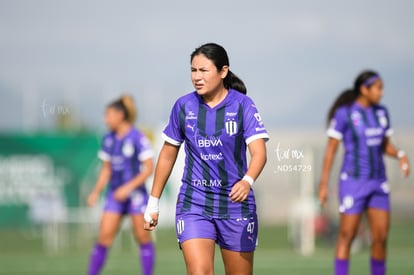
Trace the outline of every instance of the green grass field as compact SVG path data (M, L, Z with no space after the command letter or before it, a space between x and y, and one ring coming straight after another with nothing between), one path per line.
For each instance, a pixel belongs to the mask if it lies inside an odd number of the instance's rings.
M0 232L0 274L15 275L23 274L62 275L85 274L92 240L71 248L56 255L49 255L43 251L40 239L27 236L27 232L4 230ZM274 227L270 228L261 228L259 246L255 255L255 274L315 275L332 274L332 265L333 245L319 244L316 253L312 256L306 257L300 256L291 249L287 240L287 229L283 227ZM395 275L414 275L414 237L413 232L414 226L413 222L405 223L394 223L390 234L389 247L388 274ZM171 230L157 230L157 257L156 274L185 274L183 259L176 243L175 233ZM124 237L117 242L124 243L123 248L114 247L109 256L103 275L140 274L138 255L136 250L129 240ZM369 254L366 249L353 255L351 265L351 274L369 274ZM215 269L217 274L224 274L219 252L217 249ZM70 239L70 243L75 244L77 240Z

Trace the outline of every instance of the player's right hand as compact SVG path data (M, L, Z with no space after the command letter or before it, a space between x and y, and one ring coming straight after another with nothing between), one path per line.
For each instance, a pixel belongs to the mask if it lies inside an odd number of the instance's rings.
M321 183L319 187L318 198L320 203L322 207L325 207L326 205L327 200L328 196L328 192L326 184Z
M146 216L144 213L144 229L148 231L153 231L156 227L158 223L158 219L159 215L158 213L153 213Z
M159 211L159 198L155 197L151 195L149 198L148 203L146 209L144 213L144 229L150 231L154 230L158 223Z
M96 206L95 205L99 198L99 194L95 192L93 192L88 196L87 201L87 205L90 207Z

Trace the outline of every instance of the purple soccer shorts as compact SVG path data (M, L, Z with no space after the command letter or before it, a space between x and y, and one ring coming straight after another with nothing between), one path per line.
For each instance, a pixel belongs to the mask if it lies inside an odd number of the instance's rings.
M386 211L390 211L390 200L389 196L390 190L389 186L386 180L363 180L355 179L342 174L339 186L339 212L346 214L359 214L370 208L380 209Z
M136 190L131 193L129 197L125 202L121 202L117 200L113 197L113 191L108 192L106 198L105 206L104 208L104 212L108 212L117 213L123 215L127 214L134 215L143 214L145 210L148 200L148 194L144 191L140 190Z
M200 214L185 213L176 215L176 233L180 245L188 240L197 238L214 240L222 249L238 252L254 252L257 244L258 228L258 222L257 215L252 215L246 218L228 219L221 219L206 217Z

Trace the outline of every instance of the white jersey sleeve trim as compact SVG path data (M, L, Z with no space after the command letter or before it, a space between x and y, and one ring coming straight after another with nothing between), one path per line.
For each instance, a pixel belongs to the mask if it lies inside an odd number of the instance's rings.
M165 141L175 146L180 146L182 143L183 142L177 141L171 138L164 133L162 133L162 137L164 140Z
M252 142L258 139L265 139L263 140L268 141L269 139L269 135L266 133L260 133L262 134L257 134L250 137L246 139L246 144L248 145Z
M154 151L152 149L148 149L148 150L141 152L138 156L138 160L142 162L143 161L147 160L154 157Z
M395 131L391 128L389 129L385 132L385 136L388 137L392 136L394 132Z
M331 128L327 130L327 135L332 138L339 140L342 140L343 136L344 135L340 132L334 129Z
M110 155L102 150L101 149L98 153L98 158L103 161L109 161L111 157L110 156Z

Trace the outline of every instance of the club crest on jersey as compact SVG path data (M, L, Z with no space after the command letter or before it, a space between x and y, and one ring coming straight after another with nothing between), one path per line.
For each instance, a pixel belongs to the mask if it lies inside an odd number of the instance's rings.
M385 111L383 110L378 110L377 112L378 120L381 126L381 127L386 128L388 125L388 120L385 114Z
M226 121L225 124L226 133L231 136L236 134L238 129L238 127L237 122L233 119Z
M359 112L353 112L351 115L351 119L354 126L360 126L362 124L361 115Z
M125 142L125 143L122 148L122 152L124 156L129 157L131 157L134 153L134 147L132 143L130 142Z

